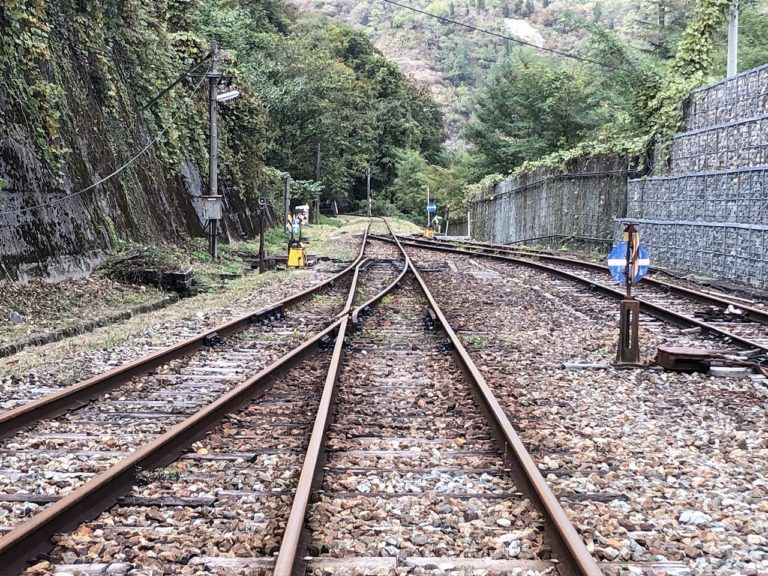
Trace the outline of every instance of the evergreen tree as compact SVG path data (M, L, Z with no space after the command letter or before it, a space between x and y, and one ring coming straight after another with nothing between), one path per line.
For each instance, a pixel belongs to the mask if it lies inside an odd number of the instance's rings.
M602 19L602 5L599 0L594 3L593 9L593 19L595 23L601 23Z
M525 0L525 7L523 11L523 15L526 17L532 15L535 10L535 6L533 0Z
M602 102L604 97L591 75L580 69L546 58L532 55L518 50L512 56L505 58L495 66L488 81L476 100L473 116L465 129L465 135L481 155L481 161L488 172L505 173L525 161L536 159L549 153L575 145L597 128L608 121L610 112Z

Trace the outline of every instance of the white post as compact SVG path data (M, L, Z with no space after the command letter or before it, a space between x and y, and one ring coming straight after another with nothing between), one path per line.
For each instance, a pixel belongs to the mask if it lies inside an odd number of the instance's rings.
M371 217L372 200L371 197L371 169L368 165L367 172L367 190L368 212L368 217Z
M471 211L467 211L467 235L471 240Z
M737 74L738 64L738 35L739 21L738 0L732 0L729 16L728 37L727 64L727 77L730 78Z

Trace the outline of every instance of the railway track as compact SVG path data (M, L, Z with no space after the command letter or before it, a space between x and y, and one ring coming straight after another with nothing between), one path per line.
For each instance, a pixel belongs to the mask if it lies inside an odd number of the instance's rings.
M362 258L367 236L366 230L358 257L347 268L320 284L260 310L68 388L29 401L19 398L17 407L0 414L0 431L5 438L0 451L0 531L0 559L13 568L49 545L50 534L77 521L71 511L105 506L115 501L119 493L137 481L142 472L167 459L212 425L227 409L270 386L268 380L320 346L332 341L340 317L349 309L360 267L368 262ZM296 309L297 303L305 303L301 311Z
M530 573L593 574L601 573L549 489L484 380L445 319L420 276L403 252L406 265L399 279L401 286L350 339L345 367L330 370L273 574L280 576L292 574L418 574L435 572L454 574L535 571ZM333 363L344 351L343 341L337 340Z
M745 304L742 300L722 295L715 295L651 278L644 280L632 291L641 306L641 312L686 328L696 328L763 356L768 352L768 311L758 307ZM549 254L541 254L493 245L492 247L474 244L438 242L402 237L401 242L406 246L458 254L469 254L530 267L587 286L591 289L614 298L623 298L623 290L610 286L611 281L602 265Z
M666 372L654 367L643 370L618 371L611 368L616 343L615 302L593 295L587 286L530 268L473 256L410 248L407 253L417 263L434 294L515 426L548 482L606 574L725 575L763 574L768 568L764 534L768 522L762 485L766 472L766 379L757 374L722 376ZM651 356L658 345L671 344L740 352L733 346L643 315L641 321L643 357Z
M597 574L601 573L545 483L508 420L405 254L379 246L372 264L359 259L342 313L332 324L222 397L102 473L0 539L0 557L5 566L18 567L35 552L50 549L50 534L115 506L73 531L55 536L55 550L42 558L42 570L93 574L124 573L137 569L163 574L204 572L264 574L319 573L358 574L443 572L458 574L520 569L563 574ZM343 512L362 503L374 507L348 523ZM100 482L100 496L84 496L83 490ZM54 516L72 508L77 509L67 521ZM312 357L312 362L298 366L296 361Z

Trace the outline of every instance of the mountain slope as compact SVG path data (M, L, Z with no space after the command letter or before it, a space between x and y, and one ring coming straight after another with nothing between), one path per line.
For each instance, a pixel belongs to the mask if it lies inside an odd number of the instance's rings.
M442 106L451 139L454 143L469 115L473 89L482 85L488 71L503 52L515 48L516 43L423 15L380 0L361 2L357 0L290 0L301 9L320 13L328 17L361 28L372 37L376 46L386 55L397 62L405 73L430 86L436 99ZM620 0L433 0L404 0L400 3L502 35L518 37L534 44L581 54L587 54L589 33L586 28L593 23L598 23L645 49L666 50L685 22L692 0L638 0L631 2Z

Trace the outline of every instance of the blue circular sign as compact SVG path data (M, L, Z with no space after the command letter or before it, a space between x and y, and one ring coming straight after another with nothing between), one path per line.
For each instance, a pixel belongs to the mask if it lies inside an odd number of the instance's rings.
M627 242L622 241L612 249L608 259L608 267L611 275L618 283L626 284ZM635 274L631 284L636 284L647 274L650 263L648 251L640 244L637 251L636 258Z
M427 204L427 211L430 213L432 213L436 211L436 205L434 201L429 201Z

